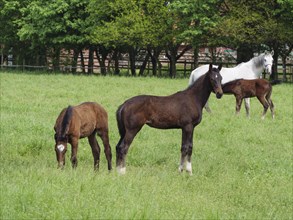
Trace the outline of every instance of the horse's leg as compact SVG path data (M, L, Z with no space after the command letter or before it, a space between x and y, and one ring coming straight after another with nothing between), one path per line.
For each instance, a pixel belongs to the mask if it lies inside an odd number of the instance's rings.
M88 137L88 141L91 147L94 160L94 170L98 170L99 169L100 153L100 147L96 139L96 132L94 132Z
M208 101L207 101L204 107L208 113L211 113L211 110L209 106Z
M260 101L263 106L264 110L263 109L262 119L266 118L265 117L265 115L269 107L269 104L265 97L266 96L257 96L258 100Z
M75 168L77 167L78 160L77 159L78 142L78 138L74 137L70 140L72 150L71 153L71 159L72 167Z
M108 170L110 171L112 168L112 157L111 148L109 142L108 130L104 129L100 131L98 131L98 134L101 138L103 142L104 147L104 151L108 164Z
M266 96L266 99L269 105L272 117L274 120L274 105L272 101L271 96L272 90L270 90Z
M250 98L245 98L245 105L246 111L246 115L249 119L250 115Z
M268 100L269 104L272 117L274 120L275 114L274 109L274 105L271 99L269 98Z
M236 96L235 94L236 102L236 115L239 115L241 108L242 102L243 100L241 96Z
M140 125L142 126L135 129L129 130L126 129L126 131L125 136L121 139L120 140L116 147L116 164L117 170L119 174L125 174L126 172L126 164L125 159L129 148L134 138L139 131L143 125Z
M192 174L191 157L192 153L193 141L193 131L194 127L192 125L188 125L182 129L182 138L181 155L181 159L179 169L180 172L182 172L186 162L186 170L191 176Z

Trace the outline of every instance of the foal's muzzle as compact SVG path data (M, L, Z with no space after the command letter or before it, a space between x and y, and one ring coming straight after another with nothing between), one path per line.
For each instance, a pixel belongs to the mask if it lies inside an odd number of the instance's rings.
M57 168L58 169L59 169L63 170L64 168L64 164L65 166L64 162L59 162Z
M221 87L219 87L215 89L215 93L218 100L219 99L222 97L223 93L223 91Z
M216 95L217 98L220 99L222 97L223 93L217 92Z

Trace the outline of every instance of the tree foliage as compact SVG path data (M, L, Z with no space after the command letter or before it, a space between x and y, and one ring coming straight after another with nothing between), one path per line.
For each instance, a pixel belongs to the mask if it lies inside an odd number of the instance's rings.
M157 68L159 54L164 51L170 61L170 77L176 77L176 61L185 51L178 52L179 45L186 44L186 49L202 47L211 47L224 46L237 49L240 61L244 61L264 47L274 49L276 55L287 56L292 49L293 23L293 2L289 0L220 0L172 0L168 1L154 0L56 0L49 1L40 0L0 0L0 26L1 32L0 37L1 53L14 53L20 63L44 63L47 56L51 54L57 58L61 48L74 50L74 64L81 49L89 48L91 58L95 50L105 73L105 60L112 50L113 57L118 57L119 52L128 52L133 68L132 73L136 75L135 64L137 51L144 49L147 53L145 60L151 58L154 68ZM241 58L241 53L247 56Z

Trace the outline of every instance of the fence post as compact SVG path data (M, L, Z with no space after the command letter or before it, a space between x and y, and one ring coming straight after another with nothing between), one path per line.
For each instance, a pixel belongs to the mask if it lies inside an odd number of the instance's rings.
M184 79L186 76L186 60L184 60Z

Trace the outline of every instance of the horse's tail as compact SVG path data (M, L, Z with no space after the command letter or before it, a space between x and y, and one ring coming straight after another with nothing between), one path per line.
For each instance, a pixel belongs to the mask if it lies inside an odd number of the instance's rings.
M72 106L68 106L63 117L63 119L61 123L61 131L60 138L65 139L67 134L68 134L70 121L71 121L73 111L73 107Z
M272 86L277 85L282 83L282 81L280 80L275 80L277 79L270 81L270 83Z
M116 116L117 124L119 131L120 137L122 138L124 137L126 132L124 122L122 118L122 113L124 105L123 103L122 105L120 105L116 112Z

